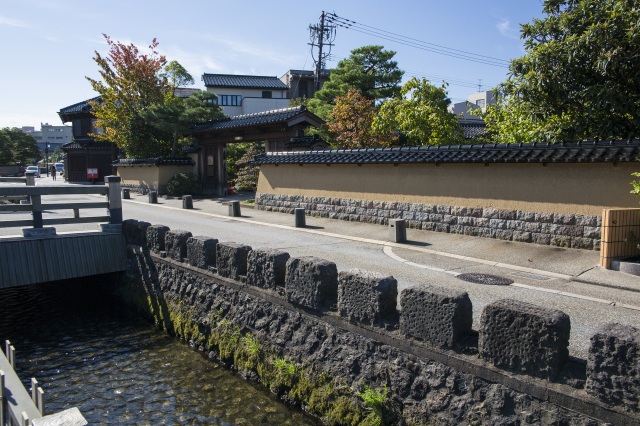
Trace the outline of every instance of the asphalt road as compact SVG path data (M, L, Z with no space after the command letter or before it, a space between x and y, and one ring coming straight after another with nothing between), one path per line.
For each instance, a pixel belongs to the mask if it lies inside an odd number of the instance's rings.
M131 218L189 231L194 235L207 235L222 241L232 241L256 247L269 247L285 250L292 256L314 256L335 262L339 270L359 268L394 276L398 281L399 291L408 287L428 284L458 289L468 292L473 304L474 314L474 329L478 329L481 312L485 305L500 298L513 298L566 312L571 318L570 354L580 358L586 358L590 338L598 327L608 322L617 322L636 326L640 325L640 277L636 291L633 286L622 289L576 281L581 276L604 276L615 284L616 278L607 271L597 271L597 253L539 247L529 244L503 242L462 236L415 231L409 231L410 244L386 244L386 227L324 219L307 218L308 228L294 229L292 215L243 209L243 218L231 218L226 215L226 207L215 201L195 201L193 210L181 210L181 200L160 200L160 204L148 204L145 197L135 195L133 200L123 200L124 219ZM475 284L457 279L456 274L469 272L493 274L514 279L516 284L505 286ZM96 224L58 226L57 232L96 230ZM57 197L56 201L74 202L89 196ZM16 235L20 230L0 228L0 235ZM521 272L528 267L534 268L532 272ZM96 211L94 215L102 215L104 211ZM52 215L64 214L51 211ZM7 214L0 214L1 221ZM14 219L19 214L11 214Z

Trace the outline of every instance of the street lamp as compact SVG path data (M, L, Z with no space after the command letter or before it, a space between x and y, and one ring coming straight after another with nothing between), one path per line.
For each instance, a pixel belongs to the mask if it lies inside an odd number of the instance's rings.
M45 144L45 163L46 173L47 177L49 177L48 158L49 144L47 141Z

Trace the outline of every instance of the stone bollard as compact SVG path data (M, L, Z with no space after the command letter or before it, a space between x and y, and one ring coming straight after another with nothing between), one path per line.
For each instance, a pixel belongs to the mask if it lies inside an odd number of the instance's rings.
M304 227L306 226L305 215L305 209L303 208L295 208L294 215L295 213L295 227L297 228Z
M148 194L148 202L152 204L157 204L158 202L158 193L155 191L150 191Z
M290 258L286 264L285 289L286 296L288 301L316 310L329 307L337 303L338 293L338 274L336 264L332 262L314 257L308 257Z
M394 319L397 313L396 307L397 295L397 280L391 276L386 276L379 273L355 269L340 271L338 275L338 311L341 316L347 318L350 322L372 326L384 326L384 321Z
M169 227L162 225L151 225L146 227L145 232L146 232L145 239L147 246L149 250L156 253L160 253L165 251L165 238L166 234L170 229Z
M497 367L551 380L556 378L569 357L570 317L559 310L539 306L517 300L502 299L486 305L481 315L479 335L479 356Z
M286 274L286 264L290 257L290 255L284 251L267 248L259 248L249 252L247 260L247 284L253 286L275 290L279 287L284 287Z
M122 191L122 198L125 199L130 199L130 189L126 188L123 188Z
M247 261L248 255L252 248L247 245L230 242L218 242L216 249L216 259L217 271L220 276L237 281L242 281L243 277L247 275Z
M416 338L438 347L447 348L454 347L472 331L472 304L467 293L453 289L426 285L425 286L408 288L402 291L400 297L401 310L400 319L400 332L404 335Z
M407 241L406 232L406 220L402 219L389 219L389 233L388 237L390 241L399 243L403 243Z
M233 201L229 202L229 216L234 217L240 217L241 215L240 202L238 201Z
M640 412L640 329L632 326L615 323L609 323L600 327L592 338L587 360L587 377L585 389L587 393L596 397L601 401L611 405L624 407L626 411Z
M165 251L167 252L167 256L177 261L182 262L187 256L187 243L188 239L192 237L192 233L187 231L181 230L168 230L165 235Z
M203 236L195 236L189 238L187 241L187 262L191 265L203 269L207 269L216 267L216 252L218 240L214 238Z
M182 200L182 208L185 209L193 209L193 203L192 196L190 195L183 195Z

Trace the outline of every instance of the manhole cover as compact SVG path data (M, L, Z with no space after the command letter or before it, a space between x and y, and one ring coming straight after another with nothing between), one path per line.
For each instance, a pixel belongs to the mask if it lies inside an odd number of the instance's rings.
M494 275L477 273L467 273L458 275L457 278L465 281L479 284L492 285L509 285L515 282L508 278Z

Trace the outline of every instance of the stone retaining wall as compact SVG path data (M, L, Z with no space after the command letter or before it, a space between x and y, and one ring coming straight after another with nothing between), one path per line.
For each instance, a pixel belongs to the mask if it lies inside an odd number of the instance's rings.
M519 210L503 210L492 208L476 208L453 206L395 202L372 201L324 197L316 197L281 194L256 193L256 205L259 210L293 213L295 208L304 208L310 216L388 225L390 219L406 219L408 227L430 231L443 232L562 247L599 250L602 221L601 216L531 212Z
M401 311L386 299L398 297L395 278L361 270L338 271L332 262L312 257L294 258L283 253L199 237L196 245L210 250L188 250L195 237L185 238L185 231L171 232L167 227L129 220L123 222L123 233L129 237L129 287L141 290L157 320L204 351L216 352L205 344L221 333L211 321L231 322L249 333L272 351L300 368L310 368L348 386L355 400L362 386L388 390L388 409L394 413L394 424L569 424L573 425L632 424L640 421L638 369L640 335L634 327L606 326L592 339L588 365L568 358L570 319L564 312L510 300L499 300L484 307L479 333L471 329L473 308L467 294L429 285L407 289L400 293ZM240 364L242 356L216 356L230 363ZM185 259L174 258L181 243L189 253ZM246 377L260 376L262 370L246 367ZM253 271L269 277L267 281L248 277ZM216 245L216 267L211 267L211 248ZM258 266L237 267L244 261L264 263ZM298 404L313 406L313 401L301 400ZM283 393L282 398L300 398Z

